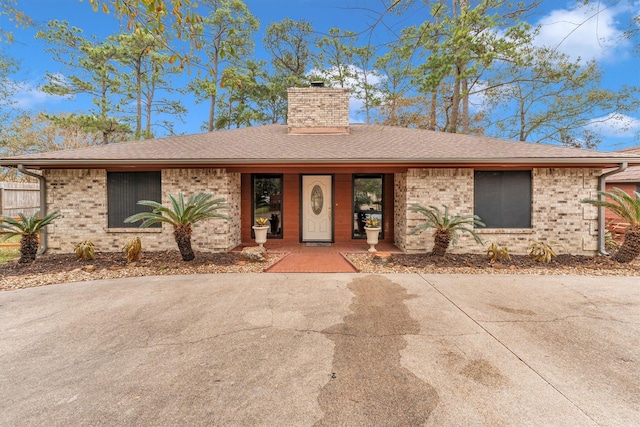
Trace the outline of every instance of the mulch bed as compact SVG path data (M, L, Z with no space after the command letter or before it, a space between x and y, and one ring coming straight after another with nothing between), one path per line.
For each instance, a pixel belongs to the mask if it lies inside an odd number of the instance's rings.
M196 253L196 260L183 262L178 251L144 252L141 261L128 263L123 253L97 253L94 260L77 260L75 254L60 254L39 256L34 263L20 264L16 261L0 263L0 290L12 290L59 283L140 276L190 274L235 273L261 273L286 254L276 252L267 254L267 262L255 263L241 260L239 253ZM444 258L426 254L393 254L387 262L374 262L369 253L351 253L346 255L349 260L360 272L377 274L381 273L478 274L565 274L633 276L640 276L640 260L629 264L620 264L607 257L578 256L561 254L548 263L535 262L530 256L514 255L507 261L491 263L484 254L447 254Z

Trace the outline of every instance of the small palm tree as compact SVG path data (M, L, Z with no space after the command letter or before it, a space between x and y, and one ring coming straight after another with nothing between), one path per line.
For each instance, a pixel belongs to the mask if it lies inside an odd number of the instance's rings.
M596 192L602 198L598 199L585 199L580 202L607 208L629 224L624 232L624 240L618 251L614 254L613 259L621 263L628 263L632 261L640 255L640 193L634 192L635 197L631 196L621 189L616 187L609 192L603 191ZM604 200L606 198L611 200Z
M139 205L153 207L152 211L135 214L126 218L123 222L130 223L141 221L140 228L146 228L156 223L165 222L171 224L174 229L174 237L184 261L192 261L195 257L191 245L192 225L202 220L210 218L221 218L229 221L228 216L215 212L220 209L227 209L228 207L222 204L226 201L221 198L213 199L212 194L200 193L192 195L185 203L183 193L179 192L177 198L168 195L171 202L171 209L155 201L145 200L138 201Z
M39 211L27 218L23 213L18 214L18 219L6 216L0 217L0 230L6 230L5 239L15 236L21 236L20 245L20 251L21 255L18 262L21 263L27 263L35 261L38 249L38 234L44 227L60 216L60 214L56 212L49 214L42 218L39 218Z
M420 205L412 205L408 210L421 213L427 217L426 221L412 230L411 235L427 229L434 228L434 246L431 254L438 256L443 256L445 255L450 243L457 244L458 232L466 232L472 235L477 242L482 244L482 240L472 227L477 226L485 226L477 215L450 216L448 207L444 205L444 213L437 206L430 206L426 208Z

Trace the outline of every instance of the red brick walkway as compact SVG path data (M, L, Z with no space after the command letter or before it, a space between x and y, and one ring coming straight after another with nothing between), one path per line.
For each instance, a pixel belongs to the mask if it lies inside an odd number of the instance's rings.
M352 273L357 271L353 265L349 262L339 253L325 253L321 254L307 253L290 253L278 262L267 269L266 272L279 273L313 272L324 273Z
M344 253L361 253L366 252L369 246L364 241L360 242L345 244L334 244L326 245L288 244L282 243L277 240L269 240L265 245L268 251L273 252L284 252L289 254L265 271L270 272L286 273L301 272L318 272L351 273L356 272L355 267L341 255ZM375 247L380 251L396 253L400 252L398 248L389 243L381 243ZM234 250L241 250L241 246ZM253 246L253 244L249 244L246 246Z

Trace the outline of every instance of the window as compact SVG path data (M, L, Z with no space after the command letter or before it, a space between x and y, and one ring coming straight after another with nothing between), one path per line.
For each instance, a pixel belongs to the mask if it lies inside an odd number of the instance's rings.
M268 231L268 236L272 238L282 238L283 234L283 219L282 210L283 202L282 198L283 190L283 179L282 175L253 175L252 184L253 189L252 193L253 197L252 204L252 220L254 224L257 218L267 218L269 222L270 227Z
M152 210L150 207L143 206L136 204L140 200L150 200L161 202L161 173L158 171L154 172L107 172L108 228L138 228L141 222L131 223L124 223L124 219L136 213ZM159 223L150 227L162 227Z
M383 175L353 175L353 217L352 238L366 238L366 233L364 229L366 219L370 217L375 217L379 219L381 224L383 224ZM380 233L380 238L384 237L383 228Z
M531 228L531 202L532 194L531 171L475 171L474 182L474 213L479 216L488 228Z

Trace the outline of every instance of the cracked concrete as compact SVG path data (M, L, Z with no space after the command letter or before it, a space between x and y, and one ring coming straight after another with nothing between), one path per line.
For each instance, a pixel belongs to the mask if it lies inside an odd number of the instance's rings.
M275 425L304 426L330 424L391 425L640 425L640 278L612 277L415 275L303 274L222 274L210 275L148 277L57 285L0 293L0 391L0 425Z

